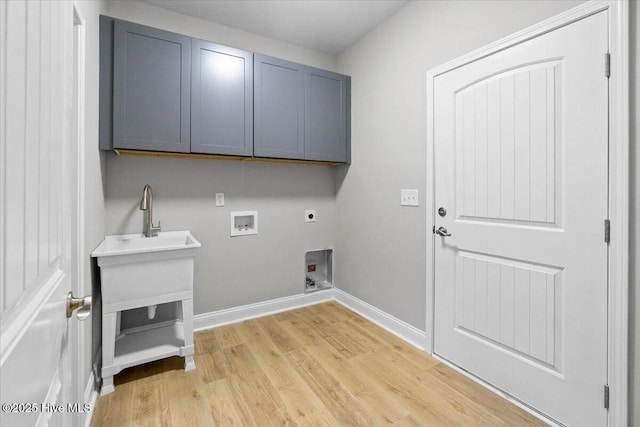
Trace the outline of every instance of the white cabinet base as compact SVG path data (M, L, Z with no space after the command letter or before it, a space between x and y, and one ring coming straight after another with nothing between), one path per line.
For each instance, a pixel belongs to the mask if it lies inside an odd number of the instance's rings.
M173 356L181 356L185 358L184 371L195 369L193 335L193 306L192 299L180 300L180 320L166 322L141 328L119 331L119 320L120 312L103 313L103 358L101 395L109 394L114 391L113 376L125 369L130 367Z

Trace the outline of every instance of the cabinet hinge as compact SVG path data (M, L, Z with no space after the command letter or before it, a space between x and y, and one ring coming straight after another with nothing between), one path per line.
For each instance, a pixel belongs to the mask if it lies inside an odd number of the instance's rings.
M604 387L604 407L605 409L609 409L610 403L610 396L609 387L610 386L606 385Z
M608 79L610 77L611 67L611 58L610 53L606 53L605 56L605 75Z
M604 222L604 239L605 243L609 244L610 242L610 221L609 219L605 219Z

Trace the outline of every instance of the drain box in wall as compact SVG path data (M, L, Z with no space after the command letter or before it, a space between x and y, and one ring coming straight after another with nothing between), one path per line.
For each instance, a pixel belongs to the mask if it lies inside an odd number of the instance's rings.
M332 277L332 249L325 249L305 252L305 291L306 293L325 289L333 288Z

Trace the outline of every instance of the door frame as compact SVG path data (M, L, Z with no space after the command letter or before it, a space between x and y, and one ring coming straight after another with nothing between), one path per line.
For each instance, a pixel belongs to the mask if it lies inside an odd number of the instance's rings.
M91 294L91 288L87 289L85 278L88 260L85 260L85 196L85 107L86 85L86 60L85 56L86 42L86 21L84 17L78 0L73 0L72 5L72 18L71 23L73 27L69 68L72 76L69 96L71 97L72 108L70 120L68 162L76 176L69 189L74 204L72 208L75 225L70 228L75 249L71 255L76 281L72 285L72 290L76 298ZM80 404L93 403L95 398L94 381L91 374L86 383L84 382L92 362L86 358L86 330L91 327L91 323L76 320L70 323L70 327L75 338L75 344L72 350L72 368L75 381L72 383L74 400ZM77 425L86 425L91 415L87 413L81 413Z
M607 374L610 391L610 405L608 413L608 425L626 425L628 418L628 351L629 309L628 305L629 283L629 71L629 6L627 2L612 0L593 0L588 2L450 61L427 72L427 119L426 164L427 170L426 187L426 306L427 310L424 348L430 355L434 352L435 278L435 236L431 231L435 223L434 128L434 79L439 75L602 11L608 11L609 51L611 55L611 71L609 81L609 216L611 223L611 238L609 246L608 299L608 359ZM603 73L605 59L603 51Z

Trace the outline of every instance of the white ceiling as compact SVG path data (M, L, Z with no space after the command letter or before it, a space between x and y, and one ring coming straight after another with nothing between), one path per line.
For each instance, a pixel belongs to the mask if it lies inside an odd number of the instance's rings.
M403 6L408 0L207 0L141 0L147 3L183 14L211 21L224 25L330 54L338 54Z

